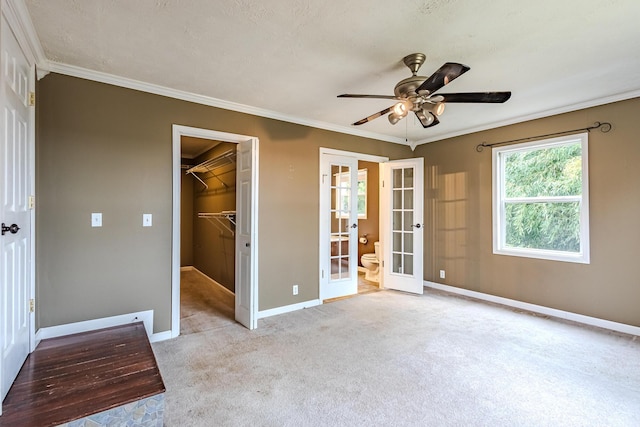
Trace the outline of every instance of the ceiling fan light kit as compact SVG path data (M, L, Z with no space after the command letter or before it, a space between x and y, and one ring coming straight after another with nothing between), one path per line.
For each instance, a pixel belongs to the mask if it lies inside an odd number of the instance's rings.
M356 122L352 125L361 125L389 113L388 120L394 126L412 110L424 128L434 126L439 123L438 117L443 113L447 102L460 103L504 103L511 97L511 92L495 92L455 93L434 95L434 93L461 75L470 70L468 66L457 63L446 63L429 77L418 76L417 72L426 59L425 55L421 53L414 53L404 57L403 62L412 71L412 76L402 80L394 87L394 96L379 95L344 94L337 96L343 98L364 98L393 99L398 101L396 104Z

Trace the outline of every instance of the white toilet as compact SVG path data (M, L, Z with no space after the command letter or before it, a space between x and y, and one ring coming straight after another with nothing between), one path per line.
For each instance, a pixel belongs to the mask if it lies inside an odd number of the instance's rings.
M365 275L365 279L374 282L379 282L379 262L380 258L379 249L379 242L374 242L374 253L367 253L362 255L361 260L362 266L366 268Z

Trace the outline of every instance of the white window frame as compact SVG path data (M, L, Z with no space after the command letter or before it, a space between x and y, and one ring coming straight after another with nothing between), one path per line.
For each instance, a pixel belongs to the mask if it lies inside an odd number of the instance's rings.
M362 213L358 212L357 219L367 219L367 214L368 208L367 204L368 194L368 168L358 169L357 182L365 181L364 204L364 212ZM347 182L350 174L346 172L341 174L337 173L333 175L336 177L336 182L340 187L343 182ZM344 215L339 208L335 215L337 219L338 218L348 218L348 215ZM341 201L337 192L336 194L336 207L342 207ZM358 205L356 199L356 210ZM360 196L359 192L357 195Z
M588 133L584 133L564 136L542 140L492 148L492 171L493 227L493 253L495 254L588 264L590 260L589 226L588 155ZM534 200L540 202L573 202L578 201L580 205L580 249L578 253L572 252L525 248L507 247L505 241L506 237L505 202L506 198L505 189L505 166L502 160L505 155L520 151L528 151L545 148L549 148L572 144L580 142L582 149L582 196L519 198L510 201L527 201Z

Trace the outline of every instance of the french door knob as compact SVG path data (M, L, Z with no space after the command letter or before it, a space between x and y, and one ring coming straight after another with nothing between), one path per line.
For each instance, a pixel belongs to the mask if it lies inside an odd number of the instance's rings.
M353 229L357 228L358 224L357 226L357 223L355 223L351 225L351 228L355 228Z
M421 229L421 224L417 223L419 224L412 225L411 227L414 227L419 229L420 227Z

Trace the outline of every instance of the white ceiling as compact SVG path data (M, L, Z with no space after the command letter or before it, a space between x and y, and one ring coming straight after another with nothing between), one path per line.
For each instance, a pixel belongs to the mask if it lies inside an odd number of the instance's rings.
M496 0L481 2L470 0L348 0L263 0L182 0L24 0L47 58L54 65L74 66L248 106L258 114L400 142L421 143L640 95L640 0ZM449 104L438 125L424 130L412 115L393 126L383 117L355 128L351 123L393 104L387 100L335 98L340 93L392 94L396 82L411 75L400 59L413 52L422 52L428 57L418 75L428 76L447 61L464 63L472 69L446 87L442 92L513 91L512 98L504 104Z

